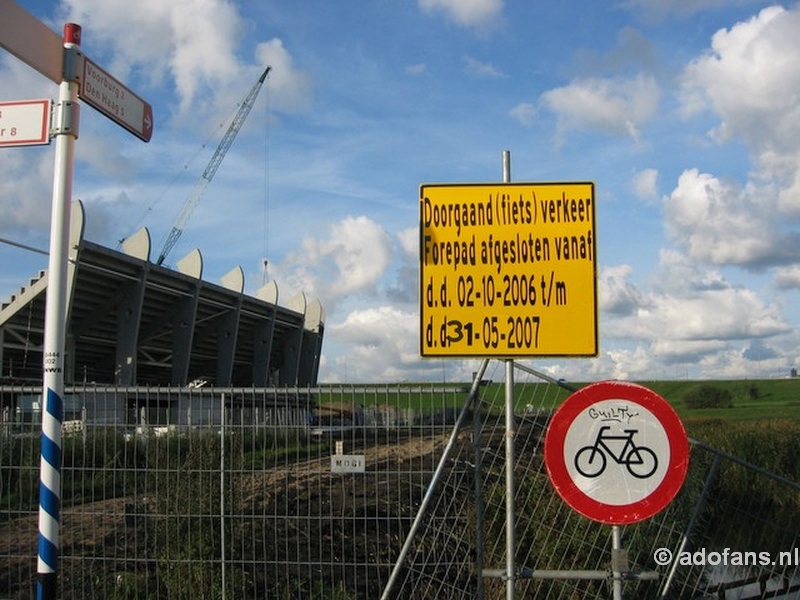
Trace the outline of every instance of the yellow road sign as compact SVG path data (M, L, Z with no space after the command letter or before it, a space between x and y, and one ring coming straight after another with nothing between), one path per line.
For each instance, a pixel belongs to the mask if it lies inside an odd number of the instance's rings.
M594 356L598 353L597 316L595 207L594 184L590 182L556 183L431 184L420 186L420 352L422 356L457 357L529 357Z

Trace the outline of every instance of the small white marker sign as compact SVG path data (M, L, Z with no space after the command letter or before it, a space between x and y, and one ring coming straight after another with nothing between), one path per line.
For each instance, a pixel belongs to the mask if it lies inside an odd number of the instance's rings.
M331 473L365 473L365 455L355 455L335 454L331 456Z

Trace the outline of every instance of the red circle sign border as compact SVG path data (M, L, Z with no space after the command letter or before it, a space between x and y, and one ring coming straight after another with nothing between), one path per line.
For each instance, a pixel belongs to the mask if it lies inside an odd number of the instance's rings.
M682 486L688 470L689 456L689 443L682 422L670 404L656 393L641 385L618 381L601 381L582 388L568 397L554 413L546 432L544 446L544 458L549 477L555 489L565 502L582 515L593 520L612 525L631 524L647 519L665 508L674 498ZM641 405L656 416L667 434L670 448L670 464L664 479L650 495L638 501L624 505L612 505L599 502L586 494L573 482L564 459L564 444L569 427L575 418L586 409L597 402L618 399Z

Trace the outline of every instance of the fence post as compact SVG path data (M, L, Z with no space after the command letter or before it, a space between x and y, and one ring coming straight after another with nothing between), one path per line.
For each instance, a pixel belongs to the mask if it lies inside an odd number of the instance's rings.
M473 405L473 438L475 467L474 472L474 482L476 521L476 569L476 600L484 600L484 583L483 579L484 561L484 515L483 492L483 454L481 446L482 438L483 418L481 404L482 398L479 392Z
M706 501L708 494L716 479L721 458L719 454L715 454L712 464L704 482L703 488L695 506L684 534L678 549L674 555L671 567L662 587L659 598L663 599L667 597L670 588L676 572L680 555L686 548L700 514Z

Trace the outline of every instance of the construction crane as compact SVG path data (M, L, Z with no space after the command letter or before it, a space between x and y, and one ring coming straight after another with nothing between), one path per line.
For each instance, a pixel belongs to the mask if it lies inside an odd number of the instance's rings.
M214 177L224 158L242 127L253 106L261 88L272 67L268 66L243 101L205 170L185 202L168 235L156 262L160 266L173 249L206 189Z

